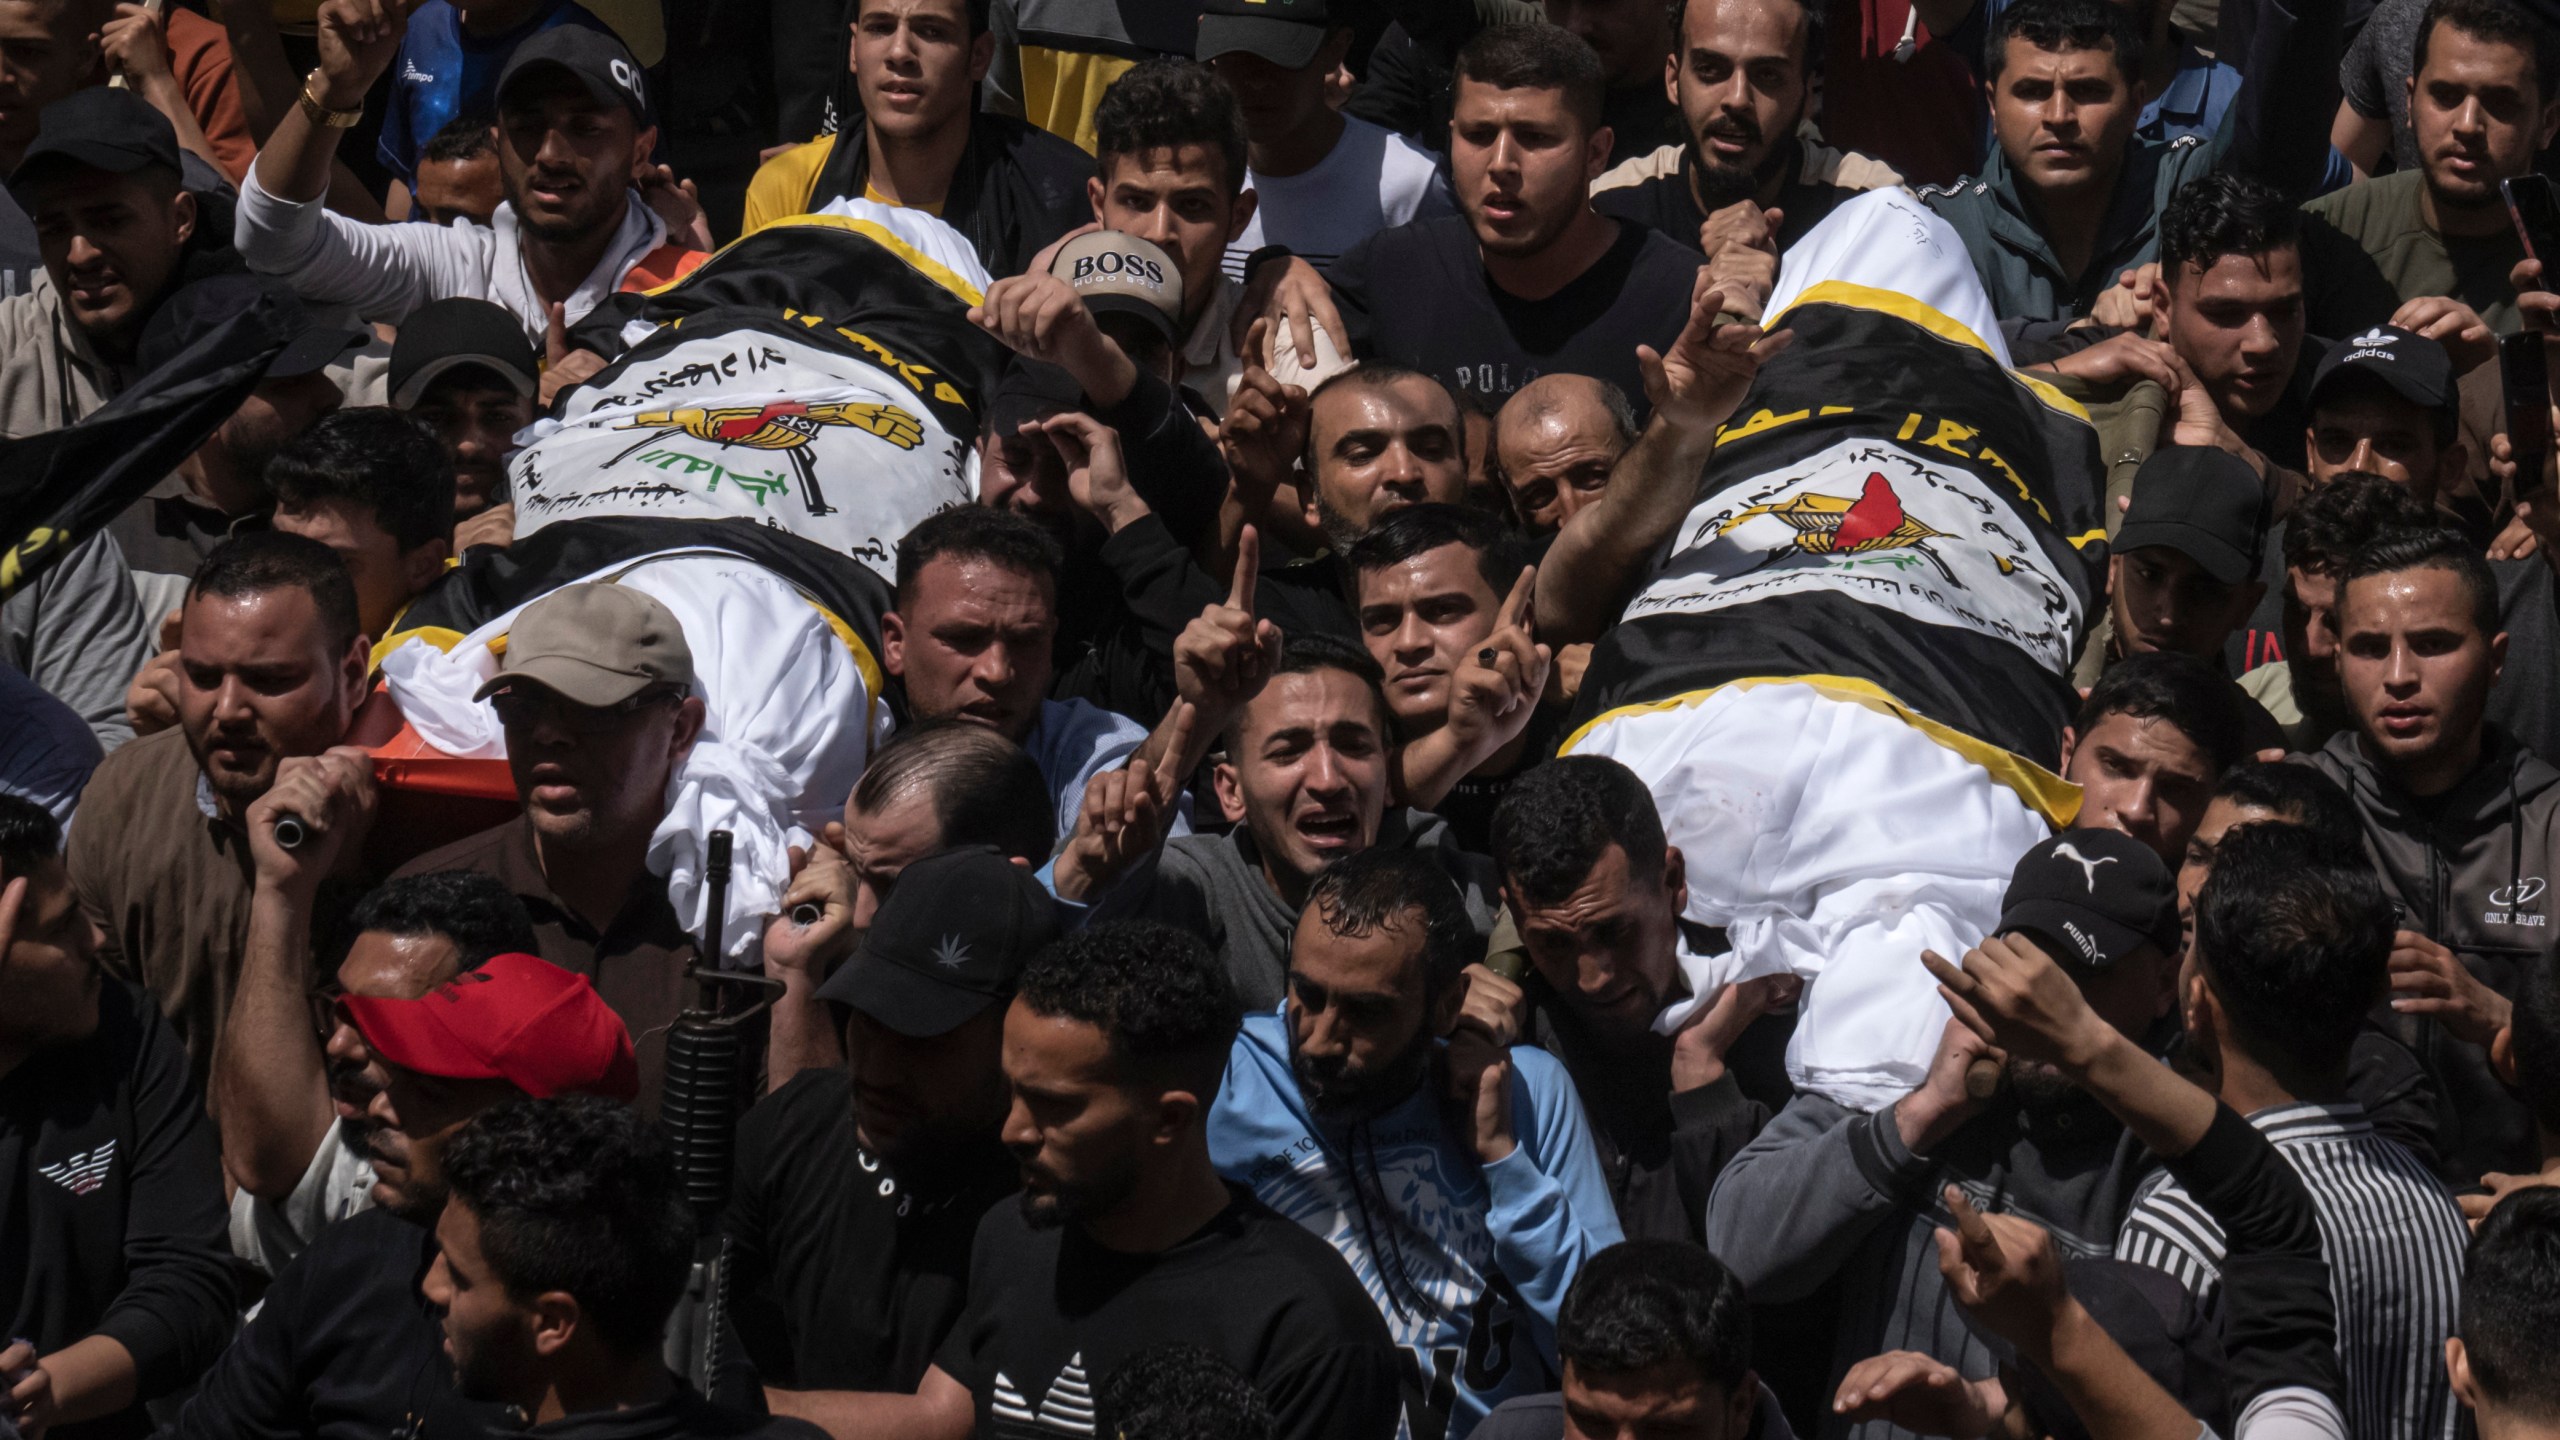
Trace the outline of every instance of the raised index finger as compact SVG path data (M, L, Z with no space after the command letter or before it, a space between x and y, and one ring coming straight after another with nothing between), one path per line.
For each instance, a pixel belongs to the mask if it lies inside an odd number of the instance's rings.
M1523 569L1502 605L1497 618L1497 629L1522 627L1529 614L1534 592L1536 570L1533 565Z
M1259 537L1255 526L1246 525L1241 528L1238 538L1234 573L1232 578L1229 605L1249 615L1253 613L1259 569Z
M1189 699L1177 697L1167 715L1167 744L1153 772L1154 788L1161 805L1171 806L1180 795L1188 749L1197 718L1197 708Z

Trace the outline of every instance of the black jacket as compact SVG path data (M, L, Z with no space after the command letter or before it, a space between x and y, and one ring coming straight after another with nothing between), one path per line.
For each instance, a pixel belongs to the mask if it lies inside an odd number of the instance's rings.
M202 1373L230 1338L236 1301L215 1135L174 1032L143 993L110 979L100 984L98 1026L87 1039L36 1054L0 1078L0 1295L9 1298L6 1338L28 1338L44 1353L97 1333L116 1339L136 1360L141 1399L163 1397ZM117 1414L50 1432L64 1440L148 1434L149 1420L139 1404Z
M2479 765L2450 791L2424 802L2401 791L2373 764L2356 732L2341 733L2307 762L2346 788L2363 823L2367 848L2404 925L2453 950L2474 978L2512 998L2530 969L2553 951L2553 898L2547 889L2560 859L2560 771L2491 726ZM2529 1171L2539 1160L2532 1118L2495 1077L2481 1048L2454 1039L2430 1018L2378 1011L2380 1024L2413 1051L2429 1073L2437 1096L2439 1171L2450 1184L2470 1186L2486 1171Z
M509 1440L824 1440L827 1432L810 1422L786 1417L751 1415L714 1404L689 1391L680 1389L668 1398L648 1405L570 1415L549 1423L499 1432Z
M1038 251L1067 231L1093 219L1086 185L1093 172L1093 158L1072 143L1019 119L980 112L972 116L968 140L949 183L940 217L965 237L990 273L999 278L1024 272ZM814 210L835 199L861 197L869 174L865 121L858 105L839 104L839 114L847 117L815 182L807 208Z
M436 1310L426 1302L418 1286L438 1252L432 1231L377 1208L329 1226L276 1277L259 1312L212 1370L162 1440L379 1440L394 1435L416 1440L475 1440L496 1430L505 1418L500 1407L467 1402L456 1392Z

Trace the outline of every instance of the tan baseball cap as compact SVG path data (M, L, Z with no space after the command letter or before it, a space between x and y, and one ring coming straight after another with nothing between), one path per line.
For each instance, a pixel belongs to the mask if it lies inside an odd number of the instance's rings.
M1104 230L1087 233L1064 244L1052 261L1051 273L1075 290L1088 309L1096 313L1122 313L1140 317L1159 330L1168 341L1178 338L1184 298L1182 276L1174 259L1152 242L1120 232Z
M478 699L515 683L536 683L574 704L599 708L622 703L654 684L692 686L694 661L678 620L662 602L639 590L609 582L568 585L523 608L510 629L500 673L475 692Z

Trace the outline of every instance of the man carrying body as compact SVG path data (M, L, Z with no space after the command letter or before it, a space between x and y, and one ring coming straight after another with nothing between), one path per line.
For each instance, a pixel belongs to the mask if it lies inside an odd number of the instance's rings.
M1606 1184L1573 1090L1552 1056L1507 1044L1517 989L1470 965L1475 939L1455 887L1426 857L1371 849L1329 866L1312 884L1291 945L1287 1002L1279 1011L1247 1015L1210 1120L1210 1149L1223 1175L1334 1246L1363 1278L1403 1352L1410 1387L1426 1398L1409 1420L1413 1431L1467 1431L1507 1396L1542 1392L1554 1382L1556 1310L1582 1261L1620 1237Z

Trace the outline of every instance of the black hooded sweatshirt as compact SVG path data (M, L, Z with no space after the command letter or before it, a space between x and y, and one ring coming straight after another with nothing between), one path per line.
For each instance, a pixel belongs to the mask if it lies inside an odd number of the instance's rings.
M2530 967L2554 950L2552 878L2560 858L2560 771L2490 726L2478 765L2449 791L2424 799L2408 794L2379 769L2356 732L2341 733L2307 762L2347 789L2363 823L2366 845L2403 925L2454 951L2471 975L2506 997L2514 997ZM2539 1160L2532 1118L2497 1079L2482 1048L2456 1040L2431 1018L2399 1014L2385 1006L2375 1018L2415 1053L2432 1080L2437 1107L2440 1171L2450 1185L2471 1186L2488 1170L2519 1172L2535 1168Z

